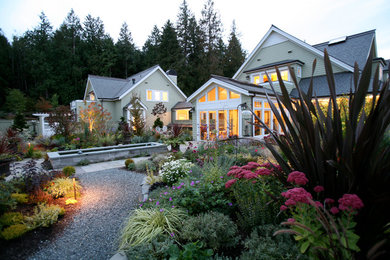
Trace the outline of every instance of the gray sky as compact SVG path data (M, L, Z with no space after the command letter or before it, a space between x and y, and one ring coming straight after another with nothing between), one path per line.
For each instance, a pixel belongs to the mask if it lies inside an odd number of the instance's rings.
M216 9L219 13L224 27L225 40L227 39L233 19L235 19L243 48L251 52L264 35L273 24L288 33L311 44L319 43L342 36L349 35L369 30L376 29L378 55L390 60L390 5L388 0L275 0L271 1L249 0L214 0ZM135 44L141 48L154 26L162 27L168 19L175 22L182 0L62 0L0 0L0 28L10 41L13 35L21 36L27 29L31 30L39 24L39 13L43 10L54 28L58 28L72 7L82 22L88 13L95 17L99 16L103 21L107 32L116 40L122 23L126 21L132 34ZM187 0L188 6L196 16L198 20L205 0Z

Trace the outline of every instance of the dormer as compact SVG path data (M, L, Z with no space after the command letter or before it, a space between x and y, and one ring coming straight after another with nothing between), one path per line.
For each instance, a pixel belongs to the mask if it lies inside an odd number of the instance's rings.
M299 60L284 60L282 61L276 62L264 65L251 69L244 71L246 78L249 82L253 84L258 85L269 88L269 81L272 81L274 86L279 92L279 85L276 71L274 67L278 67L282 78L289 92L294 88L294 84L291 78L290 73L288 69L288 65L292 67L294 71L298 81L298 83L302 76L302 66L305 64Z

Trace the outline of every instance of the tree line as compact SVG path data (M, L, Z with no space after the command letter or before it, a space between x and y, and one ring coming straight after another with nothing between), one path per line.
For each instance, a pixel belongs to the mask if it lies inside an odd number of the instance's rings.
M32 111L37 100L41 98L64 104L83 97L86 81L88 74L113 77L124 78L157 64L165 70L172 69L176 70L178 74L178 85L186 95L190 95L205 82L209 79L211 73L231 77L245 59L245 53L238 38L235 23L233 22L227 44L223 41L222 36L223 28L219 13L215 10L213 0L205 0L200 19L197 19L184 0L179 8L176 23L168 20L160 29L156 24L141 49L137 48L133 41L131 31L126 23L122 24L117 42L105 31L104 22L98 17L87 15L82 23L72 8L60 27L55 30L43 12L40 15L40 22L33 30L29 30L20 36L14 36L11 44L0 30L0 102L2 109L12 111L12 104L6 101L6 96L18 89L27 97L27 111L30 105Z

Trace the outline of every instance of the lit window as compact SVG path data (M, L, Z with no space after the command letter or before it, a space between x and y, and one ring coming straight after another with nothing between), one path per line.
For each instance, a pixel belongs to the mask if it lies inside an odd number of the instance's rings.
M147 94L146 92L147 98L146 96L147 101L161 101L168 102L168 93L167 91L153 90L147 90Z
M160 101L160 96L161 98L160 93L160 91L155 91L154 96L154 100L156 101Z
M230 99L235 99L240 98L240 94L235 93L235 92L230 91Z
M92 101L96 100L95 99L95 94L92 92L90 92L89 95L89 99Z
M263 74L263 82L268 82L268 78L266 74Z
M254 76L253 79L253 83L257 85L260 83L260 76L258 75L256 76Z
M273 73L271 73L271 80L273 81L277 81L278 79L277 77L277 73L275 72Z
M205 94L204 96L202 96L199 100L199 102L205 102L206 100Z
M189 110L176 110L176 120L189 120Z
M211 90L207 93L208 99L208 101L215 101L216 99L216 91L214 87L212 90Z
M286 70L282 71L281 72L281 77L283 81L288 81L288 71Z
M168 92L164 92L166 91L162 92L163 96L162 100L164 101L168 101Z
M152 92L153 91L149 90L147 92L147 100L152 100Z
M257 108L261 108L262 106L262 102L260 101L255 101L255 107Z
M227 90L223 88L219 87L218 88L218 99L221 100L226 100L227 98Z

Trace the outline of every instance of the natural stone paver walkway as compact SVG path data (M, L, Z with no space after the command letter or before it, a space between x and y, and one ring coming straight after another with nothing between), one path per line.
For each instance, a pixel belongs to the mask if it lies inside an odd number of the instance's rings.
M118 168L106 169L114 166L123 167L123 160L120 162L109 162L81 167L77 167L76 176L80 178L81 183L84 189L84 193L81 204L81 209L74 215L73 219L58 237L54 240L44 242L40 249L30 259L109 259L115 252L117 248L120 231L125 220L137 204L141 194L141 189L140 185L145 175Z

